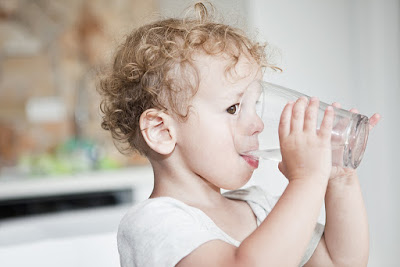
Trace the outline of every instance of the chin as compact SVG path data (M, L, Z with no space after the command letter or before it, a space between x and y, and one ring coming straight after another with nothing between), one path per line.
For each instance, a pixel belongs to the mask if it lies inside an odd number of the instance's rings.
M252 176L252 172L250 175L244 175L241 177L235 177L234 179L230 180L230 184L223 187L220 187L226 190L235 190L239 189L248 183Z

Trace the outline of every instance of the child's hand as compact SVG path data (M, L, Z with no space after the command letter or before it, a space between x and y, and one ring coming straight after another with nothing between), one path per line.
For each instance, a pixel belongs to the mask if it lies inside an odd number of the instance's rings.
M318 182L326 182L330 175L332 166L331 157L332 153L331 148L331 134L334 116L334 112L332 107L328 107L326 111L319 131L317 133L317 114L319 106L319 100L316 98L311 98L310 102L307 106L307 99L303 96L294 103L288 103L285 107L282 113L279 128L279 134L282 157L282 162L278 164L279 169L287 178L289 182L298 179L313 179Z
M338 166L332 166L331 174L330 175L330 179L334 179L340 177L345 177L353 175L357 172L355 170L351 168L346 168ZM377 125L380 120L381 116L379 114L375 113L374 115L369 118L369 131L370 131ZM341 104L336 102L335 102L331 105L336 108L341 108ZM355 113L358 113L358 109L353 108L348 111Z

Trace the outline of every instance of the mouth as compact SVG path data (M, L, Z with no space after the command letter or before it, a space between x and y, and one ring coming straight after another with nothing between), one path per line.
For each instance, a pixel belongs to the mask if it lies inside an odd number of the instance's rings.
M245 155L241 155L241 156L252 168L257 169L259 165L259 161L258 159L251 156Z

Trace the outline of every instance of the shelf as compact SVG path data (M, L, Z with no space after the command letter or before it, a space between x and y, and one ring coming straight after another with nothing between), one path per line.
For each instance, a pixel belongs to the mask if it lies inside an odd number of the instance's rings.
M23 179L0 179L0 201L50 196L97 192L122 190L128 188L133 188L137 189L144 188L147 190L152 187L153 179L153 173L150 166L141 166L117 170L92 172L73 175L41 177L34 177ZM134 201L143 199L143 194L135 194Z

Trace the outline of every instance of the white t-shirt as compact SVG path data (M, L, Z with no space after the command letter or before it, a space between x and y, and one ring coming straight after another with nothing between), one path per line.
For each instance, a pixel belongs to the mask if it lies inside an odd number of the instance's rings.
M120 256L120 262L122 267L174 266L182 259L204 243L213 240L222 240L237 247L240 245L240 242L232 238L222 230L203 212L197 208L189 206L178 200L168 197L158 197L160 198L149 199L137 204L131 208L121 221L118 231L118 248ZM224 194L227 198L243 200L247 202L253 211L257 219L257 225L259 226L269 213L279 198L268 194L258 186L253 186L248 188L226 192ZM304 265L310 258L318 244L325 227L317 222L313 235L306 252L301 262L300 266Z

